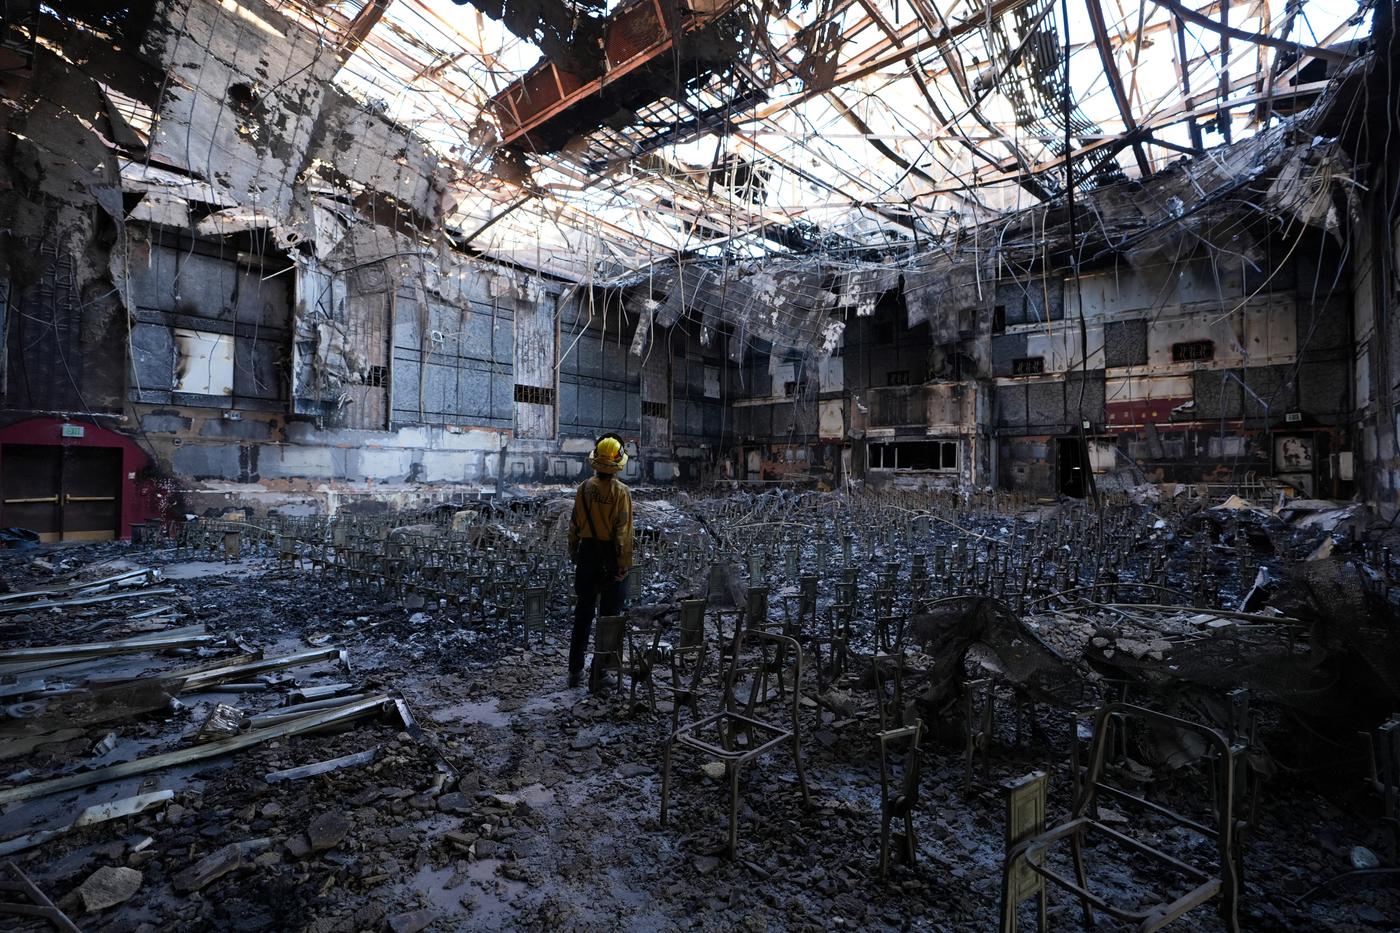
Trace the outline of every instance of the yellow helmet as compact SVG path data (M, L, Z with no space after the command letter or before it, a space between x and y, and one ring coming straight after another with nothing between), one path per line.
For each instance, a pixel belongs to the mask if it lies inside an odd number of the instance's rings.
M610 474L614 474L621 471L626 465L628 458L621 441L617 436L609 434L604 436L598 440L593 451L588 459L589 466L599 472Z

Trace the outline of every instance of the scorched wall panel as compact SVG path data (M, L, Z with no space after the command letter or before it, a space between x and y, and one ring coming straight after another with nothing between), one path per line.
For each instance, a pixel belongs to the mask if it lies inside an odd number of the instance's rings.
M150 152L152 158L184 168L226 191L242 205L261 208L278 217L287 217L325 91L339 67L338 57L325 51L317 37L286 20L267 5L249 6L215 0L166 0L158 5L154 24L147 36L145 52L170 70L173 79L165 82Z
M136 318L132 325L133 367L130 391L134 401L270 411L285 411L288 389L286 368L292 283L286 276L263 281L263 268L282 268L283 259L249 254L231 241L192 239L163 232L153 232L154 241L135 241L127 288ZM209 380L183 378L204 350L224 340L231 342L230 393L210 391ZM204 336L176 340L176 331ZM181 349L195 349L193 357Z
M513 422L513 316L510 310L489 301L470 300L464 308L420 295L412 301L399 300L394 331L393 382L393 421L397 424L466 425L509 429Z
M618 314L600 315L591 320L575 306L561 312L559 384L560 392L571 398L567 404L561 402L559 433L564 436L594 437L611 430L629 437L639 436L641 431L640 395L640 360L629 352L632 334L632 325L618 322Z

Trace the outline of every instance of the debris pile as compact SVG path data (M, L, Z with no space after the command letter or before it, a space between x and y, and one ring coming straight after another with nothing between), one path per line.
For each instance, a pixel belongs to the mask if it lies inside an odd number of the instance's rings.
M172 542L45 549L8 555L12 591L1 600L0 854L84 929L211 925L230 929L399 930L478 927L826 927L899 928L911 914L954 929L994 925L1005 829L995 783L1045 769L1056 808L1069 806L1089 709L1120 696L1242 737L1252 797L1242 917L1278 929L1366 923L1398 907L1385 888L1340 887L1299 904L1294 899L1346 868L1358 845L1389 865L1383 829L1359 808L1333 803L1338 779L1367 795L1360 765L1311 776L1323 739L1343 745L1400 706L1387 678L1396 593L1366 516L1325 506L1228 506L1187 493L1146 504L1116 496L1100 510L1007 497L875 492L842 496L776 493L638 502L639 557L618 664L596 695L564 689L572 581L554 530L564 509L551 497L367 517L194 522ZM800 645L801 670L773 654L735 683L734 696L780 724L795 722L810 801L786 749L743 771L738 798L739 850L731 853L720 809L730 787L723 761L701 754L677 758L666 827L658 816L663 744L675 726L715 710L724 691L725 641L749 618ZM1165 733L1135 737L1123 766L1144 789L1179 799L1187 772L1206 763L1200 746ZM907 811L915 842L879 844L882 791L894 800L911 773L917 799ZM703 601L703 644L685 647L685 599ZM1151 880L1123 878L1124 899L1152 893ZM1211 929L1203 912L1179 921L1182 929ZM1332 553L1307 560L1328 539Z

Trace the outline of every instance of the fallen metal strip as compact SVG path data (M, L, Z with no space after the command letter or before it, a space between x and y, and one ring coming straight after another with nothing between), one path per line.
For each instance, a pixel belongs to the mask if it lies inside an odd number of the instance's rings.
M68 659L42 662L31 662L0 664L0 678L7 677L11 675L32 674L41 671L49 671L64 667L86 663L89 659Z
M183 692L187 693L224 682L237 680L248 675L335 659L348 669L348 651L342 648L333 647L300 652L280 657L264 659L246 664L218 668L192 674L187 679Z
M460 772L447 759L435 741L429 738L419 726L408 705L401 695L395 694L392 700L404 730L408 733L415 743L425 746L434 754L436 766L440 772L456 777L460 777Z
M174 791L168 789L134 796L103 804L95 804L84 809L71 825L76 828L95 824L123 817L140 814L169 801L174 798Z
M152 583L161 581L162 577L160 571L154 568L142 568L88 582L74 582L70 584L11 593L0 595L0 604L68 593L88 592L95 589L116 584L126 580L144 576Z
M169 802L174 796L174 790L162 790L121 799L109 803L92 805L83 810L72 822L59 828L30 833L0 842L0 856L7 856L34 847L77 828L93 825L119 818L141 814Z
M371 694L356 694L300 704L287 708L280 708L248 717L247 721L251 728L262 728L298 718L310 712L339 708L368 698Z
M343 682L304 688L292 691L289 695L293 703L314 702L346 694L355 688L355 684Z
M0 652L0 662L12 663L66 659L76 659L142 652L161 649L209 646L227 642L226 636L209 634L163 635L156 636L143 636L120 640L85 644L55 645L16 649Z
M0 662L0 677L13 674L22 674L71 666L102 662L102 657L96 658L73 658L44 661L36 660L6 663ZM209 631L204 624L189 626L136 636L132 638L185 636L186 635L205 634Z
M0 902L0 915L24 916L40 918L46 920L58 929L70 933L80 933L79 929L12 861L5 861L3 865L10 877L0 874L0 891L22 892L31 902L26 904L6 900Z
M423 743L424 735L412 714L406 702L402 698L396 696L393 701L404 729L413 739L417 743Z
M188 748L104 767L85 772L0 790L0 805L36 798L237 752L271 740L304 733L364 717L383 710L394 701L386 695L379 695L363 702L342 708L309 715L289 722Z
M73 727L52 732L7 739L0 743L0 761L27 755L42 745L70 742L83 737L86 733L86 729Z
M13 605L0 605L0 614L9 614L54 608L87 606L125 599L174 594L178 591L171 587L159 587L152 589L138 589L99 596Z
M177 679L159 678L146 678L108 687L89 689L56 690L31 701L6 705L3 709L10 721L0 721L0 742L29 733L54 731L66 727L87 727L116 719L132 718L168 707L181 682Z
M181 682L196 673L259 660L261 652L255 652L214 658L196 665L171 672L154 674L146 677L136 676L90 676L74 679L83 689L98 689L113 686L128 685L150 680ZM172 689L177 693L182 692L182 687L177 683Z
M264 779L270 784L301 779L349 767L359 766L373 762L380 752L380 747L376 746L366 750L333 759L284 770L267 773Z
M240 653L208 659L171 672L161 673L156 676L168 679L186 679L197 674L214 670L233 667L261 660L263 656L261 649L245 650ZM118 683L136 679L129 676L112 676L110 677L86 677L82 682L86 685Z
M48 687L47 678L41 677L16 682L12 684L0 684L0 701L13 697L17 697L32 693L44 691Z

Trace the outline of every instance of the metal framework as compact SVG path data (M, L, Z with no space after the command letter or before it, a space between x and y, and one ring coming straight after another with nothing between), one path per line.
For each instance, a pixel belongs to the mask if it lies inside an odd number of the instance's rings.
M489 255L580 282L605 281L675 258L744 260L822 251L897 251L1029 207L1063 191L1067 173L1079 188L1155 173L1173 160L1255 133L1324 90L1327 82L1301 77L1308 62L1320 62L1330 75L1355 55L1346 40L1364 35L1366 2L1353 11L1325 0L1138 0L911 0L820 0L804 6L739 3L726 8L747 41L730 63L674 87L658 87L652 101L602 120L580 118L576 135L556 151L533 151L491 102L520 78L550 67L533 47L475 9L438 0L264 0L299 25L314 30L341 61L337 82L433 142L454 177L450 222L458 242Z

